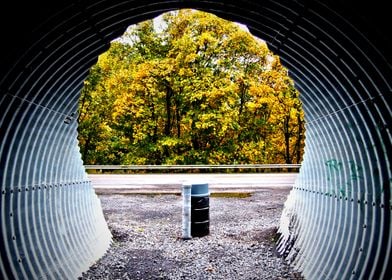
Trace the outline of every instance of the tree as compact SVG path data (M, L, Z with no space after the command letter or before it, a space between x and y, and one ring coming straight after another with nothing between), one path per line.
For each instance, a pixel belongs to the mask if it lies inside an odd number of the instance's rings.
M97 65L93 67L83 89L80 108L79 135L83 159L86 163L157 164L175 164L264 163L299 162L302 156L304 124L299 95L287 71L280 63L279 58L271 53L264 42L255 38L236 24L207 13L187 9L163 14L162 19L164 24L161 29L154 28L154 22L149 20L130 27L121 39L114 42L108 52L99 57Z

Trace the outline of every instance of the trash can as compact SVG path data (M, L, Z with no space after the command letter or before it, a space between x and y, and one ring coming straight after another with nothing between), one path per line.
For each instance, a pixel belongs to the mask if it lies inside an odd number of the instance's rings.
M182 188L183 205L182 212L182 238L185 240L191 239L191 187L193 186L184 184Z
M209 189L208 184L204 183L199 184L192 184L191 191L191 237L201 237L210 234L209 225Z

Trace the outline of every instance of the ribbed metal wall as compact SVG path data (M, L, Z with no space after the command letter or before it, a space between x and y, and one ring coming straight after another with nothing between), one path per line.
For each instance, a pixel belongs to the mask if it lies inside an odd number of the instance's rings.
M392 89L391 52L378 32L388 30L385 26L374 27L354 16L357 10L365 20L369 15L356 6L346 7L338 1L178 1L124 1L66 1L44 4L36 0L27 7L17 2L9 14L5 8L1 13L20 25L2 24L11 30L12 43L4 44L0 59L0 133L1 230L0 239L1 261L1 276L5 279L75 279L101 256L110 245L111 237L103 216L99 201L84 171L78 148L76 118L79 93L90 67L96 62L97 56L107 49L111 40L122 34L128 25L176 8L189 7L207 11L225 18L245 23L255 35L267 41L271 50L279 55L301 93L306 120L306 151L299 178L287 201L281 218L279 252L309 279L390 279L392 234L391 221L391 101ZM391 33L382 33L387 39L391 40Z

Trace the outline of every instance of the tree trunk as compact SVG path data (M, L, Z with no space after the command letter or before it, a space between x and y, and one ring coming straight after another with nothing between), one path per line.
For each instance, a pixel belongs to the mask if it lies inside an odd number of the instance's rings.
M290 154L290 136L289 123L290 117L288 116L286 116L284 122L284 130L285 148L285 160L287 164L291 164L292 162Z
M296 160L297 164L298 162L299 164L302 159L301 158L302 153L301 152L301 144L303 136L303 122L299 114L298 114L297 118L298 128L297 136L296 151Z
M171 100L173 93L172 88L168 85L166 85L166 115L165 132L165 136L170 136L171 132Z

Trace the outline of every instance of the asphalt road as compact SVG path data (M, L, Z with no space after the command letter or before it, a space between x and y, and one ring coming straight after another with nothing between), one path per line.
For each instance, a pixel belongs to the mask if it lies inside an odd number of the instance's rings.
M234 191L253 191L265 188L291 188L294 184L296 178L298 173L265 173L215 174L207 174L90 174L88 175L96 192L101 193L117 193L140 192L157 192L166 193L181 192L182 184L190 184L207 183L211 192L225 191L229 192Z

